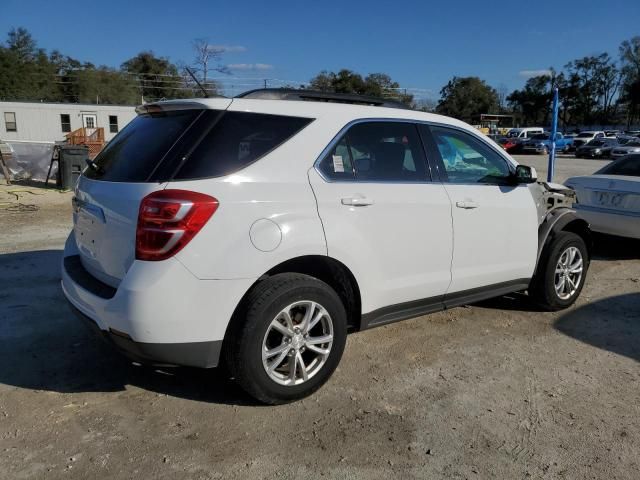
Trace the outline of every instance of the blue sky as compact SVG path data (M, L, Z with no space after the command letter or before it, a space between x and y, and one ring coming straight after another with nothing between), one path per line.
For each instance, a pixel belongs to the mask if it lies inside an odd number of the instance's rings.
M277 85L279 81L304 82L321 70L351 69L361 73L386 72L403 87L420 89L413 92L434 97L451 76L477 75L495 87L504 84L511 90L522 86L528 73L554 66L558 69L573 58L606 51L616 56L620 42L640 33L640 0L610 0L606 2L571 1L499 2L452 0L445 2L304 1L271 1L243 2L182 0L75 2L16 0L0 0L0 34L5 35L11 27L24 26L32 33L40 46L49 50L54 48L80 60L117 67L124 61L142 50L151 50L174 61L191 62L193 55L191 43L194 38L207 37L212 44L231 47L222 60L232 66L233 76L223 79L229 93L236 93L258 85L262 78L273 79L270 84Z

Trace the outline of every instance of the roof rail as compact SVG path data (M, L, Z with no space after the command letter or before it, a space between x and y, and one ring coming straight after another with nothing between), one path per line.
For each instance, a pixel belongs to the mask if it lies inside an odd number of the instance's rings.
M325 92L311 90L280 88L265 88L252 90L239 94L234 98L257 99L280 100L315 101L317 102L340 103L385 107L390 108L411 109L410 107L398 101L363 95L339 93Z

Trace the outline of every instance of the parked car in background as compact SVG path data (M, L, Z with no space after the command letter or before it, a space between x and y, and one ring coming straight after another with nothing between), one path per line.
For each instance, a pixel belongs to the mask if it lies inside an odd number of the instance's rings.
M636 138L625 143L621 145L614 147L611 151L611 158L616 159L631 154L640 154L640 139Z
M614 138L603 137L605 138L598 138L578 147L575 153L576 158L607 158L610 156L611 150L619 145L618 140Z
M127 354L141 363L214 367L223 361L238 384L260 401L273 404L293 401L313 393L329 379L342 357L348 331L358 331L524 289L545 310L559 310L571 306L580 295L590 262L589 225L570 209L575 193L566 187L536 181L536 170L519 164L474 128L456 119L407 109L396 103L365 97L280 89L264 89L243 94L242 98L189 99L152 103L138 107L139 114L85 169L74 190L74 227L66 242L61 267L63 291L78 316Z
M544 129L541 127L528 127L524 128L512 128L507 132L506 136L511 138L528 139L534 135L544 133Z
M624 145L630 142L635 141L640 141L640 138L634 136L630 136L625 134L621 134L616 137L620 145Z
M503 149L510 153L512 153L513 149L521 143L517 138L503 137L496 141Z
M629 136L640 137L640 130L626 130L624 133Z
M620 130L605 130L604 132L606 137L616 137L622 133Z
M548 154L551 149L552 142L550 133L546 131L546 133L534 135L531 139L523 143L522 148L522 153ZM573 138L566 138L560 133L556 133L556 152L568 152L573 142Z
M613 161L592 175L569 178L564 184L576 191L577 201L573 207L577 212L578 216L586 220L593 231L626 237L640 239L640 155L629 155Z
M585 131L581 132L574 138L572 148L576 149L580 146L585 144L592 140L598 138L602 138L606 136L604 131Z

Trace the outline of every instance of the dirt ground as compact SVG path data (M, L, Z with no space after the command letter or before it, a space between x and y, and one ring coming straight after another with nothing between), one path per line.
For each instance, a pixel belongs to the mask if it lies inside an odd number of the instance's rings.
M341 365L329 383L311 398L281 407L265 407L256 405L220 372L191 370L159 371L133 366L89 334L67 310L59 284L59 266L64 240L71 224L70 194L27 186L0 186L0 479L173 478L202 479L235 478L346 478L549 479L553 478L640 479L640 243L600 236L584 292L574 307L559 313L539 313L520 294L410 320L350 336ZM560 158L557 179L595 171L603 162ZM544 157L519 158L544 176Z

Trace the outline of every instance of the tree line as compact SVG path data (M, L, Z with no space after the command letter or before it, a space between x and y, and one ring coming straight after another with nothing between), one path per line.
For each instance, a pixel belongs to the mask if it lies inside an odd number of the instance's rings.
M210 94L215 94L220 87L207 76L212 72L226 72L225 68L218 63L223 53L220 47L210 45L206 39L197 39L193 41L194 59L190 65L172 63L168 58L156 56L152 51L143 51L122 63L119 69L77 60L56 50L49 52L39 47L29 32L24 27L10 30L4 44L0 44L0 100L35 101L137 105L143 100L147 101L202 96L202 91L187 71L188 66L199 76L201 85Z
M515 90L509 94L503 85L496 89L478 77L454 77L441 89L439 101L420 100L385 73L372 73L365 76L347 69L336 72L321 71L306 84L292 87L339 93L352 93L393 99L415 108L455 117L470 123L478 123L481 113L512 114L519 125L549 125L553 87L558 86L561 101L559 114L561 126L604 124L632 124L640 120L640 35L621 43L617 59L606 53L588 56L568 62L560 71L550 68L548 72L528 79L523 88ZM150 51L144 51L122 63L118 69L77 60L53 49L50 53L39 47L29 32L22 27L10 31L4 44L0 44L0 100L20 100L81 103L138 104L143 101L201 96L203 87L212 95L220 91L220 86L209 75L215 72L223 75L232 73L220 62L225 48L212 45L204 38L193 41L194 59L190 64L175 63ZM201 86L197 85L187 70L190 66Z

